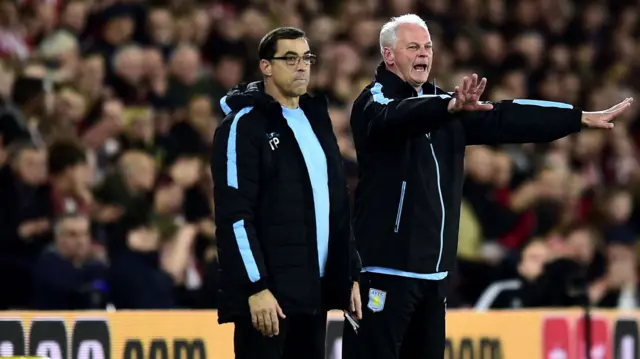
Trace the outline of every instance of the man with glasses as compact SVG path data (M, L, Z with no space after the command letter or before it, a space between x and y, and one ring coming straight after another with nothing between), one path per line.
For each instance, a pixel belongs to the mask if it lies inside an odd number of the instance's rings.
M311 66L316 62L304 33L296 28L277 28L262 39L258 49L263 80L234 88L220 102L227 116L216 132L212 160L216 222L222 283L219 323L235 323L234 344L237 359L264 359L287 358L324 359L327 310L333 309L349 310L356 318L361 316L357 279L360 263L350 231L350 213L346 176L325 100L306 95Z

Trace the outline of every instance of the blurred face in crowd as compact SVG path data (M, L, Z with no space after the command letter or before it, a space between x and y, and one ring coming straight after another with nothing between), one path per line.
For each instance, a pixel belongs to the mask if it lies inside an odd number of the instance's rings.
M121 159L121 164L126 181L128 184L130 189L147 191L152 189L155 182L156 174L155 164L152 157L143 152L132 151L128 153L125 153Z
M195 35L195 39L197 43L202 44L207 38L210 32L211 26L211 18L208 12L204 11L197 11L193 16L193 23Z
M69 121L72 123L78 123L82 121L86 110L86 99L79 93L70 89L64 89L56 95L55 110L58 121Z
M155 132L151 113L145 113L132 119L127 132L130 137L135 140L140 141L144 143L149 143L153 140Z
M578 229L569 234L569 235L566 239L570 255L575 260L580 263L586 264L590 262L594 255L595 247L594 239L591 231L584 229Z
M188 85L192 85L196 83L198 79L198 75L200 64L200 54L195 49L187 47L177 50L176 51L171 60L171 67L172 73L181 83Z
M239 83L240 83L244 76L244 70L243 63L238 59L231 57L223 57L216 66L215 73L215 77L217 82L226 89L229 90L234 86Z
M530 65L536 68L542 63L543 57L546 53L545 48L545 44L544 40L540 35L531 33L533 34L526 34L522 35L515 40L515 44L517 51L524 55L527 59Z
M44 184L47 179L47 172L46 151L39 149L33 149L32 148L21 150L15 161L14 168L20 180L26 184L34 186Z
M376 36L379 26L375 21L371 20L362 20L357 23L352 29L350 36L354 44L364 49L373 48L377 45Z
M520 275L529 280L532 280L538 277L542 272L545 264L549 258L549 250L546 244L542 240L533 241L533 242L524 248L518 268Z
M85 163L81 163L69 168L67 171L67 175L70 180L72 184L72 188L77 188L84 187L88 188L93 182L93 172L91 164L89 162Z
M19 21L18 12L16 6L13 1L6 0L2 0L0 3L0 26L12 26L16 25Z
M574 153L578 160L588 160L592 158L599 152L600 152L604 143L603 141L604 139L602 135L599 131L582 131L576 135L576 142L574 147Z
M246 35L251 39L256 40L260 40L264 34L269 31L269 23L267 18L259 11L253 8L250 8L243 12L240 18L242 24L246 30Z
M412 13L414 10L415 4L415 0L395 0L391 2L390 3L393 13L398 14Z
M66 6L62 15L62 22L67 26L77 32L79 32L83 30L86 24L86 21L88 9L87 2L83 1L71 1Z
M58 224L56 235L56 245L57 249L63 257L72 260L80 260L84 259L88 256L90 249L90 223L87 217L68 217L61 220Z
M335 23L335 20L328 16L322 16L314 19L311 25L311 29L309 33L311 41L315 44L321 45L326 43L332 40L335 34L337 27Z
M512 175L512 161L509 155L501 152L502 153L497 153L494 157L494 165L495 169L494 176L495 180L495 185L500 188L508 187L511 181Z
M131 84L136 84L140 82L144 73L144 58L142 50L135 48L131 48L122 51L116 55L115 70L118 76L119 76Z
M474 181L478 183L490 183L494 175L493 165L494 153L488 148L480 146L475 146L471 148L468 148L465 160L466 171L469 177Z
M482 51L485 58L492 64L499 64L504 59L506 46L505 45L504 40L500 33L496 32L491 32L483 35L482 39L483 47Z
M96 91L102 88L102 84L104 80L105 74L104 57L96 55L88 57L82 61L80 73L79 85L83 91Z
M108 42L114 45L117 45L122 43L129 39L132 36L135 24L132 18L126 17L118 17L110 20L107 24L105 30L105 37Z
M433 51L432 46L431 35L427 29L417 24L400 24L397 29L395 47L384 47L384 59L389 69L413 87L417 89L427 82L432 63Z
M329 109L330 116L334 130L337 134L345 132L349 127L349 117L347 113L339 107L334 107Z
M626 191L620 191L615 193L609 198L607 211L610 218L614 223L622 223L626 222L629 218L632 210L633 202L632 197L630 193Z
M350 78L354 76L362 68L360 58L356 50L352 46L346 45L341 45L336 47L334 55L338 61L336 61L335 76L342 76L345 78Z
M192 123L199 129L203 129L207 127L215 121L212 121L213 114L213 110L211 102L209 97L201 96L200 97L196 97L190 101L189 106L189 118Z
M271 80L282 94L288 97L297 97L306 93L309 84L311 64L307 62L311 53L307 40L304 38L296 39L284 39L278 40L274 57L280 59L267 60L265 59L261 61L261 69L264 75Z
M155 79L163 75L165 71L165 65L163 56L161 52L157 49L146 49L144 52L144 59L145 75L150 79Z
M169 44L173 41L174 35L174 22L171 13L165 9L156 9L149 14L149 30L152 41L157 44Z
M175 39L177 43L192 43L195 39L196 33L196 29L193 22L193 18L190 16L183 16L176 19L176 28Z
M182 207L184 199L184 192L178 184L174 183L170 183L162 186L155 192L154 199L154 206L156 210L160 213L174 213Z
M568 157L565 152L556 149L551 151L545 155L544 166L552 170L567 171L569 167Z
M502 77L501 85L508 91L516 98L522 98L527 97L527 78L526 74L522 71L518 70L514 70L507 73Z
M561 200L566 193L568 182L568 174L564 168L557 168L544 170L540 172L538 179L539 194L546 199L553 200Z
M169 170L170 175L175 183L184 188L189 188L195 185L202 175L203 169L203 163L199 158L192 156L185 156L180 158L173 164Z
M146 190L150 190L153 186L155 181L156 175L156 171L155 164L153 160L150 156L146 156L145 158L140 161L137 167L135 179L140 187Z

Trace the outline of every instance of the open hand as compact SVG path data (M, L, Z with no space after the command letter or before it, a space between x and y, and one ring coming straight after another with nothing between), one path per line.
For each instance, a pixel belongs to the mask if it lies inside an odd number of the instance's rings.
M614 125L611 121L618 116L632 104L634 98L626 98L625 100L610 108L606 110L594 112L582 112L582 124L590 128L608 129L612 129Z
M266 289L249 297L249 304L253 326L265 336L271 337L279 334L279 319L283 319L287 316L285 316L276 299L268 289Z
M463 111L489 111L493 109L493 105L489 103L481 103L479 100L486 87L487 80L483 77L479 84L477 74L473 74L470 78L466 76L464 77L460 86L456 86L454 90L454 98L449 102L448 111L452 113Z

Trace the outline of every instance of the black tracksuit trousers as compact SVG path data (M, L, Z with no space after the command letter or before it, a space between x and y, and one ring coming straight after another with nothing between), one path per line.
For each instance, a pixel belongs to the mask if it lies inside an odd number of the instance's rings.
M295 314L287 315L286 319L280 319L279 328L279 335L267 338L254 328L250 320L236 322L234 333L235 359L325 359L325 342L327 313L323 312L315 315Z
M359 322L357 333L346 319L344 324L343 343L343 359L440 359L444 357L445 345L446 279L437 281L409 278L384 274L370 273L362 273L360 283L363 317Z

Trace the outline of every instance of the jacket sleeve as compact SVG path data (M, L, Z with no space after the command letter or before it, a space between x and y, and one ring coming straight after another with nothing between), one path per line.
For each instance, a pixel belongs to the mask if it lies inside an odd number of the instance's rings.
M265 261L261 249L254 222L259 192L260 172L260 147L259 136L248 116L252 108L246 108L228 117L215 132L211 169L214 183L214 201L217 239L219 248L219 261L226 279L235 285L244 286L251 295L267 288Z
M360 126L366 126L366 133L368 138L376 141L387 140L393 140L420 136L432 132L453 118L449 113L447 108L451 97L447 95L429 95L409 98L402 100L393 100L382 97L382 93L373 93L363 98L365 102Z
M493 111L462 114L460 118L465 131L467 145L488 144L486 145L513 143L539 143L550 142L580 131L582 111L567 104L554 102L533 100L508 100L494 104Z

